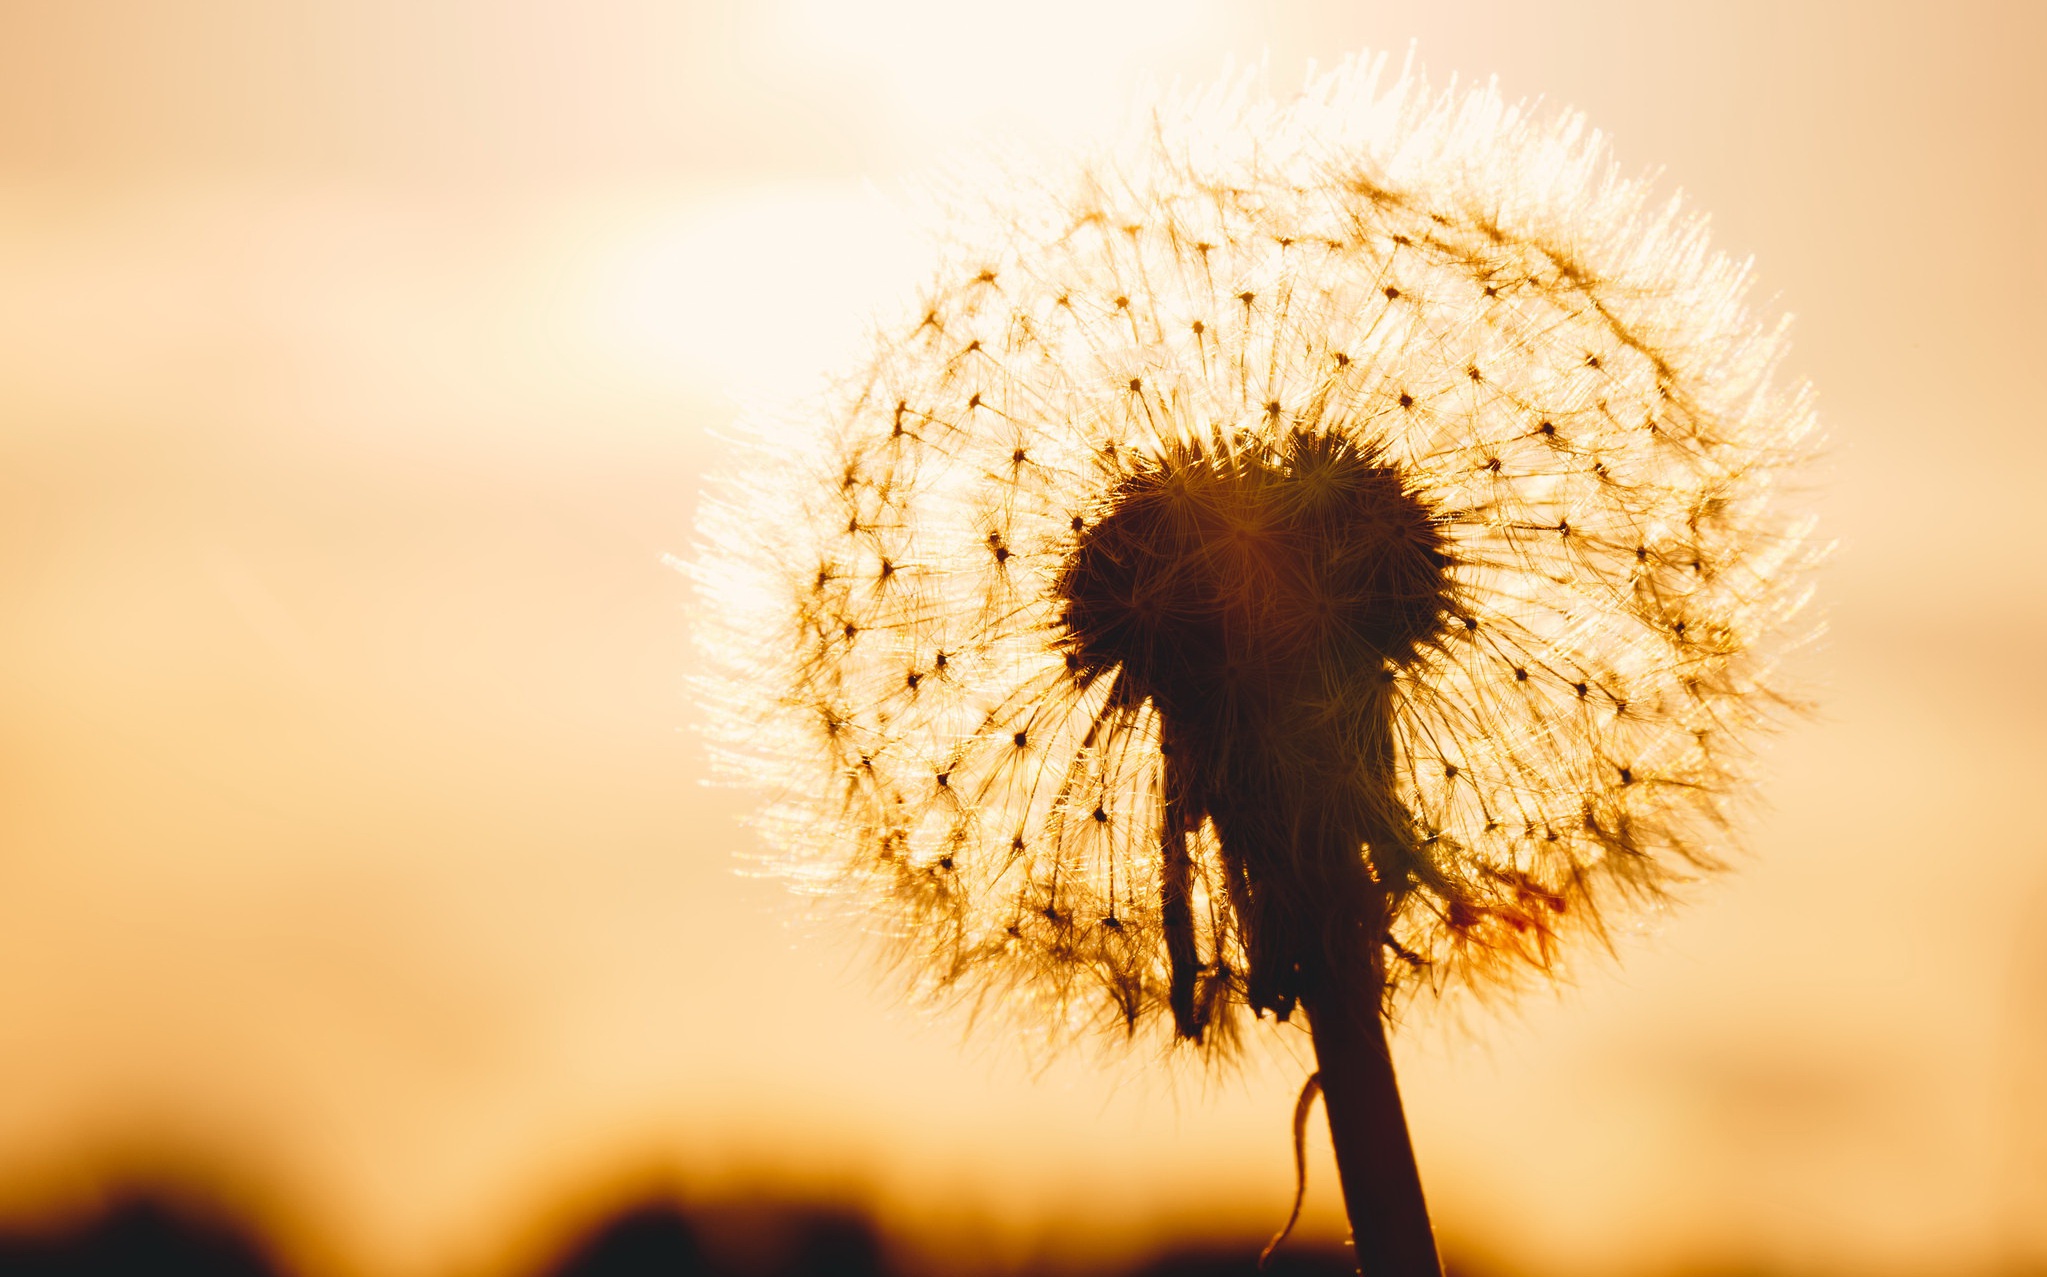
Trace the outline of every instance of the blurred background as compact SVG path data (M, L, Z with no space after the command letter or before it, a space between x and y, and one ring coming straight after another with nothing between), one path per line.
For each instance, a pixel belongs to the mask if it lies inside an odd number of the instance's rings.
M183 1202L307 1277L508 1277L549 1265L609 1219L660 1232L670 1202L728 1221L764 1202L819 1204L943 1269L1134 1265L1168 1248L1263 1237L1286 1213L1298 1042L1227 1078L1054 1060L897 1006L842 936L813 935L779 885L740 874L742 797L706 787L688 699L687 593L661 556L687 553L698 477L742 406L786 397L857 346L864 315L917 280L904 184L986 146L1059 151L1121 123L1145 80L1198 83L1263 57L1275 92L1363 47L1589 115L1623 165L1712 213L1719 246L1758 259L1763 300L1797 315L1792 371L1815 381L1834 446L1816 507L1841 548L1823 586L1831 633L1798 667L1821 708L1778 742L1749 862L1549 996L1414 1018L1397 1045L1422 1165L1447 1249L1470 1271L1505 1275L2047 1273L2046 572L2041 560L2047 193L2047 9L2017 4L1270 3L1241 0L579 0L0 0L0 1230L27 1238L93 1222L169 1228L132 1197ZM1332 1165L1315 1145L1302 1253L1343 1236Z

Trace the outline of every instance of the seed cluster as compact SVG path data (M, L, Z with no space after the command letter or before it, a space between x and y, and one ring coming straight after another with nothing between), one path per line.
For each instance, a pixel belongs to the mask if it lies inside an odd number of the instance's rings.
M1435 98L1354 65L1283 109L1212 100L1064 181L1014 184L962 233L943 274L837 398L786 438L763 433L764 466L739 471L706 514L699 577L713 624L729 762L786 794L769 826L792 873L867 904L925 984L1074 1026L1170 1019L1184 1036L1226 1040L1239 1008L1286 1010L1284 994L1256 987L1260 927L1218 831L1232 788L1255 778L1218 759L1255 752L1363 812L1355 857L1386 895L1388 978L1419 988L1549 967L1567 930L1599 930L1601 909L1711 866L1758 727L1776 704L1767 680L1812 551L1772 488L1807 453L1808 398L1772 378L1775 345L1740 309L1745 274L1708 251L1694 222L1646 209L1573 125L1535 126L1486 95ZM1194 754L1209 796L1189 807L1183 782Z

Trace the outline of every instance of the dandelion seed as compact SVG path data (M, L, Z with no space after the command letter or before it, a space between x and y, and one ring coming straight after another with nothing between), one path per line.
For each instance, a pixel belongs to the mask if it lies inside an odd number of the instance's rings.
M828 405L784 428L762 424L758 452L707 505L699 565L727 765L781 794L763 824L798 880L864 906L920 984L1070 1035L1097 1025L1227 1049L1250 1017L1306 1014L1361 1260L1375 1273L1437 1271L1381 1021L1400 996L1551 971L1568 937L1715 864L1756 734L1780 700L1770 681L1814 551L1776 489L1810 449L1809 395L1774 378L1778 341L1744 314L1745 272L1707 249L1700 224L1621 181L1575 123L1539 124L1487 92L1439 96L1357 61L1280 107L1232 90L1156 111L1140 142L1062 175L1017 180L958 219L953 264Z

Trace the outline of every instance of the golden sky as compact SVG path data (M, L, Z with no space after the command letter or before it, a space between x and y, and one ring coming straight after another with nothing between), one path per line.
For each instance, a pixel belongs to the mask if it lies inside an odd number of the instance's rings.
M1796 316L1792 372L1813 379L1834 446L1813 507L1841 548L1823 583L1830 635L1799 662L1821 708L1779 741L1748 864L1548 996L1409 1024L1398 1047L1425 1180L1450 1243L1523 1274L1661 1273L1721 1262L1853 1274L2003 1272L2047 1260L2047 840L2039 825L2047 592L2038 528L2047 425L2036 383L2047 281L2042 11L2016 5L1038 3L607 0L12 0L0 6L0 1218L80 1209L105 1183L192 1178L262 1216L322 1273L485 1274L635 1186L735 1192L749 1183L860 1196L904 1227L1033 1245L1135 1246L1192 1225L1271 1228L1292 1188L1284 1126L1302 1070L1282 1048L1235 1080L1158 1081L1146 1062L1054 1061L896 1006L841 936L813 934L779 884L740 874L742 797L706 787L688 696L687 592L661 556L687 552L698 477L742 405L781 398L855 347L864 315L917 279L901 193L923 173L988 148L1056 152L1119 125L1145 83L1197 82L1264 58L1275 90L1364 47L1588 115L1622 163L1711 213L1719 246L1756 259L1765 299ZM1332 1173L1319 1162L1308 1227L1341 1230Z

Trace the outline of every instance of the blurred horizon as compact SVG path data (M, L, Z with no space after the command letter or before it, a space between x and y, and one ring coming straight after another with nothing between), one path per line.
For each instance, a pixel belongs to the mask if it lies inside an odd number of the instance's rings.
M687 593L662 556L688 554L697 483L741 412L797 394L859 347L864 320L919 282L908 195L960 155L1066 151L1126 120L1147 82L1199 84L1261 59L1273 93L1361 49L1587 117L1620 164L1712 216L1716 248L1756 262L1759 308L1795 315L1790 372L1814 381L1832 448L1812 506L1840 550L1819 585L1829 633L1798 661L1818 709L1780 737L1740 868L1576 966L1572 985L1503 1007L1417 1012L1396 1044L1425 1181L1444 1236L1487 1274L2005 1274L2047 1266L2047 846L2031 803L2042 762L2047 590L2032 513L2047 424L2027 374L2042 343L2047 170L2029 160L2046 107L2047 10L2001 5L1446 5L1048 2L1027 15L984 4L480 0L13 0L0 7L0 1031L0 1232L86 1218L108 1194L169 1182L244 1218L308 1277L524 1273L591 1220L654 1194L842 1202L919 1245L1116 1266L1203 1230L1261 1237L1283 1220L1293 1185L1286 1123L1304 1068L1292 1032L1231 1079L1033 1052L900 1005L851 938L814 925L779 883L746 874L745 795L709 787L690 725ZM1303 1243L1343 1236L1326 1137L1318 1137Z

